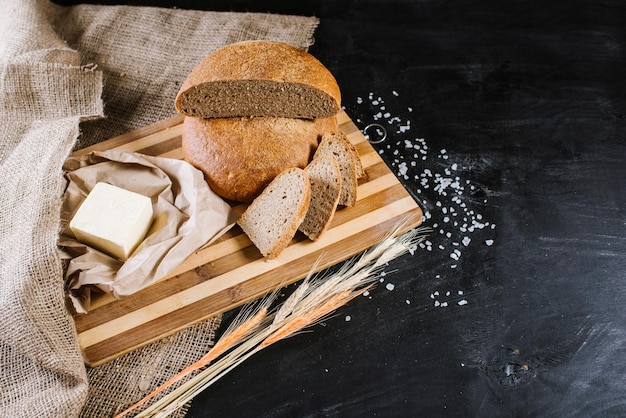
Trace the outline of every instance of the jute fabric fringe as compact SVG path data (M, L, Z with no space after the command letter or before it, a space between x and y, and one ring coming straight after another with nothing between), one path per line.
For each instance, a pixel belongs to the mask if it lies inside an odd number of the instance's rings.
M312 17L287 16L263 14L211 12L124 6L57 6L45 0L1 0L0 5L0 179L0 311L3 316L0 327L0 415L15 417L107 417L142 397L185 366L199 358L212 346L220 318L211 319L93 369L84 367L72 316L67 310L63 286L63 267L57 249L60 201L65 186L61 167L70 152L168 117L175 113L172 104L179 85L191 69L210 52L227 43L249 39L269 39L287 42L305 49L311 45L318 20Z

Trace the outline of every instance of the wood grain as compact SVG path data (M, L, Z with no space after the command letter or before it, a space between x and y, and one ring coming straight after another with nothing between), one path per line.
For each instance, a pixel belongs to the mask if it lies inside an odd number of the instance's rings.
M338 209L330 228L320 240L313 242L299 233L277 259L270 261L264 259L238 226L232 229L214 243L195 252L171 274L153 285L122 300L115 300L106 294L95 295L90 311L86 314L75 314L75 321L85 362L88 366L97 366L144 345L172 334L193 324L229 310L260 297L268 292L299 280L306 276L316 261L320 260L317 269L321 270L341 262L365 250L375 244L402 220L411 217L400 233L419 225L422 220L422 211L348 116L343 111L338 118L340 128L357 148L368 176L359 185L357 192L358 200L355 207ZM183 158L180 147L182 116L177 116L81 150L74 154L84 154L95 150L118 149L171 158ZM242 204L236 210L245 209Z

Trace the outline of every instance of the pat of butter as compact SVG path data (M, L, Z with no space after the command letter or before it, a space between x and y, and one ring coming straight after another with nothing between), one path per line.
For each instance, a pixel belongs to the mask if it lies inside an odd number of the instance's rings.
M105 183L100 182L95 185L74 216L70 223L70 228L78 241L102 251L119 259L125 261L143 240L152 222L153 212L151 200L149 197Z

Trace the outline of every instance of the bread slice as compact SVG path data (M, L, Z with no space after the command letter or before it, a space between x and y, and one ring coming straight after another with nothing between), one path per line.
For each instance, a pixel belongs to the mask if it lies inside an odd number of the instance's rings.
M310 161L323 134L337 129L337 117L332 117L310 120L286 118L261 117L247 118L218 118L206 119L191 117L184 117L182 136L182 149L185 160L204 172L206 181L214 192L226 200L249 203L267 186L276 175L288 168L295 167L304 168Z
M305 171L299 168L290 168L279 174L248 207L241 216L237 223L247 235L263 256L269 259L276 258L287 246L293 238L305 216L310 205L310 185L308 177Z
M333 219L339 200L341 189L341 173L337 161L329 156L320 156L312 161L305 169L311 185L311 201L309 209L302 223L299 228L308 238L315 241L320 238L327 229Z
M339 113L341 100L339 88L335 78L325 66L316 58L302 49L280 42L256 40L233 43L214 51L195 67L184 82L175 100L175 107L181 114L206 118L223 117L265 116L310 119L328 117Z
M314 157L317 158L324 156L328 156L334 158L337 162L339 166L341 174L341 191L339 200L339 204L345 206L355 206L357 195L358 176L357 167L359 158L354 148L347 137L343 132L337 130L323 135Z
M367 174L364 168L361 160L357 150L355 146L346 138L346 139L350 145L350 148L355 157L356 161L356 167L357 179L363 179L367 178Z

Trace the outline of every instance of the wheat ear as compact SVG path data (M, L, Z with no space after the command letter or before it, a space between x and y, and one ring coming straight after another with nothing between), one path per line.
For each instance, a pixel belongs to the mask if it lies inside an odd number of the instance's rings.
M273 292L270 296L264 299L256 312L249 307L242 309L240 314L233 322L211 349L200 359L182 370L149 394L122 412L115 416L115 418L120 418L139 407L162 392L181 379L190 374L205 367L217 358L247 338L267 320L269 305L275 297L276 292Z
M345 262L338 272L327 276L321 275L313 276L314 265L310 273L300 286L283 304L278 310L263 312L261 321L248 332L241 332L241 337L228 343L224 341L224 348L229 347L221 352L219 358L202 371L142 412L138 417L168 416L257 352L281 340L297 334L305 328L315 324L374 285L376 280L376 274L386 263L410 250L410 248L425 238L428 230L424 228L412 230L400 236L395 236L402 227L405 219L374 247L355 259ZM238 323L234 328L234 332L256 316L248 313L245 321ZM227 330L221 340L228 340L228 335L234 335ZM268 300L275 299L277 289ZM215 359L209 352L205 358ZM262 304L260 310L270 307Z

